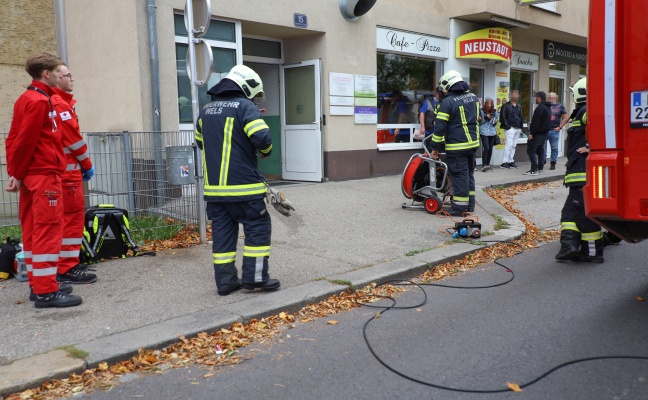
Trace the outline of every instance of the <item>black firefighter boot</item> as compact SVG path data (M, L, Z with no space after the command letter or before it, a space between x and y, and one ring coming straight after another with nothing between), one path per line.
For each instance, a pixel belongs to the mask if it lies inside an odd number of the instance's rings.
M568 230L562 230L560 239L561 247L558 253L555 257L555 259L563 261L573 260L577 260L579 258L581 241L580 238L580 233L570 229Z
M581 262L598 263L604 263L603 252L604 242L602 238L594 241L581 241L581 250L577 261Z

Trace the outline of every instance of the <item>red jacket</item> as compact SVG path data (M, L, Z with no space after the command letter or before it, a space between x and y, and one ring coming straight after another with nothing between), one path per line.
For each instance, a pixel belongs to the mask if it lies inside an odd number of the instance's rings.
M47 96L35 90L29 89L19 97L14 106L13 120L6 141L7 167L8 174L21 181L28 175L63 175L66 166L65 157L61 143L61 135L60 130L54 128L54 121L58 124L58 117L55 121L50 116L50 102L48 96L54 95L52 88L42 82L34 80L30 85L41 90L49 95Z
M52 96L52 102L57 113L56 121L62 136L62 143L64 152L66 156L66 171L63 177L63 181L82 181L81 168L88 170L93 167L89 154L87 145L83 138L79 127L78 118L73 107L76 103L73 95L58 88L53 88L56 94Z

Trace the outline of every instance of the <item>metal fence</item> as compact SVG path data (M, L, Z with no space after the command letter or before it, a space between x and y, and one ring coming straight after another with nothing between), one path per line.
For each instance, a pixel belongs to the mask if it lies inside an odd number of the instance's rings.
M199 208L203 203L197 200L194 158L195 154L193 131L157 132L125 132L93 132L84 134L95 170L95 175L85 186L86 205L112 204L116 207L128 210L133 235L141 240L165 238L172 232L190 225L198 225ZM19 227L18 214L18 194L2 191L0 206L0 228ZM8 178L6 167L6 156L3 151L0 160L3 166L0 178L0 184L5 188ZM0 135L0 141L6 139L6 133Z

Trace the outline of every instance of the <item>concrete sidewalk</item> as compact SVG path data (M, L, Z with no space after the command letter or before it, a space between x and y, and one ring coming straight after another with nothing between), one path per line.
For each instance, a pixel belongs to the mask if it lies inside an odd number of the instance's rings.
M282 290L269 293L239 291L225 297L218 296L215 289L210 244L161 252L155 257L129 258L102 263L95 267L100 281L95 285L75 286L74 293L83 296L83 305L67 309L35 309L28 298L28 285L13 279L0 283L0 318L4 342L0 349L0 395L33 387L49 378L65 376L95 366L100 362L122 360L143 348L161 347L176 341L179 335L191 336L203 331L211 331L242 321L274 314L284 310L296 310L306 304L326 298L347 288L329 281L349 281L356 287L393 278L412 277L439 263L459 258L482 247L465 243L452 243L450 235L441 229L453 223L421 210L405 210L400 205L408 201L401 193L401 176L388 176L372 179L314 184L298 183L281 187L298 210L288 219L272 209L273 233L270 275L281 280ZM531 177L523 175L530 163L521 163L518 170L495 169L491 172L476 171L477 193L476 213L484 231L495 232L488 240L512 240L526 230L519 220L481 190L486 187L507 186L524 182L560 180L564 174L564 159L560 159L557 170ZM64 346L72 346L90 353L85 360L68 358L65 351L55 349ZM509 222L509 229L494 231L494 215ZM413 256L405 256L412 250L425 251Z

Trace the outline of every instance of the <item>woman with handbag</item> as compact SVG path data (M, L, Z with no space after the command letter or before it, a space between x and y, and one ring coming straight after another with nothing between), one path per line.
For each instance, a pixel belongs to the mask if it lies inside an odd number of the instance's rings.
M493 149L499 138L496 132L496 125L498 121L498 114L494 106L494 102L492 98L486 98L481 111L480 109L481 119L479 129L480 136L482 147L482 172L492 171L492 167L490 165Z

